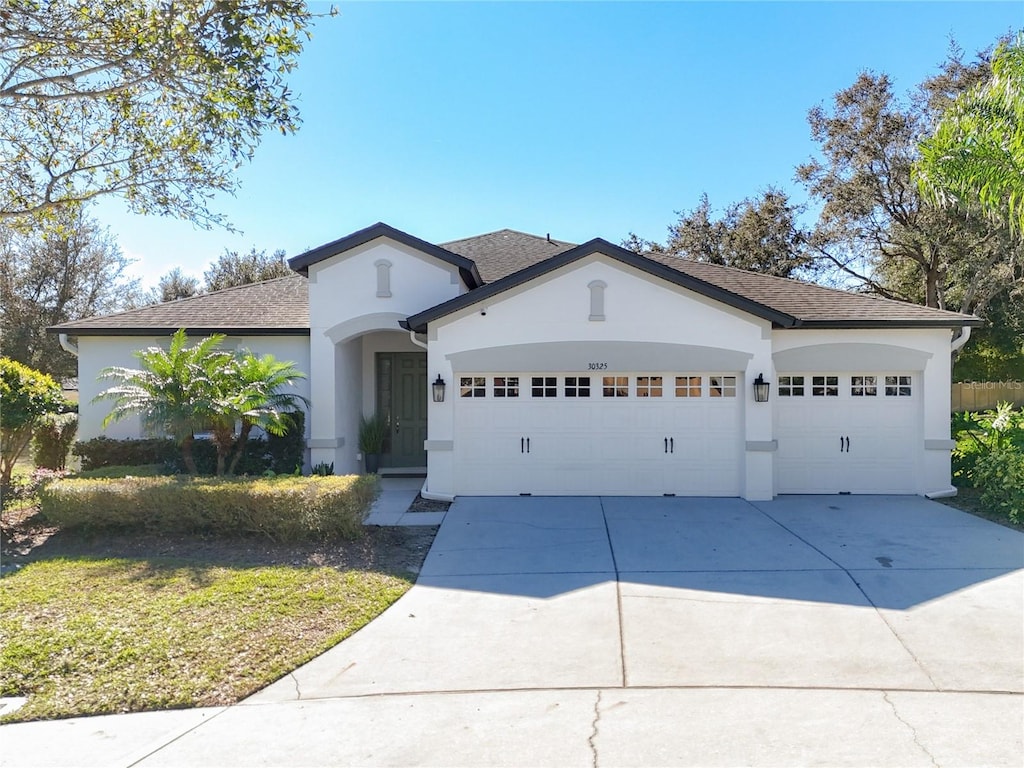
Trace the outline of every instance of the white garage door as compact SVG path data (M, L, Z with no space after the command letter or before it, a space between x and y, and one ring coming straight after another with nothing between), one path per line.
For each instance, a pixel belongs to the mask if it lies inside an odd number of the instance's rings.
M778 375L775 431L778 442L776 457L776 488L778 493L916 493L918 489L918 460L923 439L919 377L909 372L856 373L782 373Z
M738 374L633 372L595 375L510 373L457 375L455 411L455 451L457 494L465 495L659 495L663 494L734 496L739 494L741 430L741 398L737 396Z

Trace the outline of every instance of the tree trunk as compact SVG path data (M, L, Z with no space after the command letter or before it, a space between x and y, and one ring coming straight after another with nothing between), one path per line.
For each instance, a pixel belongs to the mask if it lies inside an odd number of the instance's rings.
M238 464L244 452L248 437L251 431L252 425L243 419L239 435L236 442L235 451L228 469L228 474L232 476L235 474Z
M182 456L186 469L191 476L198 476L198 470L194 460L192 449L194 441L194 436L188 435L181 443Z

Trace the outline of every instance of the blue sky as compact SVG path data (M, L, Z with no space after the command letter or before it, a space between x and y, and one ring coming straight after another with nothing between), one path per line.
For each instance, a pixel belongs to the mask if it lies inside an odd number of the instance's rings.
M991 44L1000 34L1024 28L1024 4L1017 2L706 3L516 2L340 2L340 15L319 22L289 83L298 95L304 126L294 137L267 136L251 163L240 170L241 192L213 203L243 234L198 229L186 222L129 215L119 199L104 200L93 212L109 226L146 286L176 265L196 276L225 249L284 249L291 256L380 220L435 243L507 227L577 242L600 236L617 243L631 231L661 242L679 210L693 209L704 191L719 210L772 184L790 190L795 200L805 199L793 169L815 152L805 113L851 83L862 69L889 73L902 93L938 70L952 36L970 54Z

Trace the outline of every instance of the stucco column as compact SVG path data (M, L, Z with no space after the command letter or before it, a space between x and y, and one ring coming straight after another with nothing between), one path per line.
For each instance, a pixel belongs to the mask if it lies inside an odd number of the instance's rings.
M774 457L777 446L773 433L773 401L777 396L776 379L772 363L770 329L766 329L766 336L747 365L742 385L745 415L743 497L750 501L771 500L774 494ZM772 385L768 402L760 403L754 400L753 382L759 374Z
M931 357L924 366L921 385L924 450L920 492L924 494L947 494L952 492L951 471L951 451L955 444L950 435L951 389L951 355L948 345L940 338Z
M337 418L335 344L324 334L323 329L313 328L310 334L310 386L311 396L310 419L310 461L312 466L322 463L334 464L338 473L338 452L339 444L337 426Z
M426 491L428 497L443 499L452 498L454 491L454 402L459 392L458 382L450 364L436 343L430 346L427 353L428 410L428 433L426 443L428 471L428 485ZM433 402L432 385L439 374L446 383L445 401L441 403ZM431 338L436 341L436 333Z

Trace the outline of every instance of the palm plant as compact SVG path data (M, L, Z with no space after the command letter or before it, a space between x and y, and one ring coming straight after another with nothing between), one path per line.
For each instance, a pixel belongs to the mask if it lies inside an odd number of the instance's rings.
M241 424L234 454L227 474L234 474L252 429L258 427L271 434L283 435L290 425L285 413L296 409L300 402L308 407L310 402L304 397L284 390L306 376L290 362L279 361L272 355L258 356L247 350L236 357L234 363L235 391L228 401L226 412L233 424L237 419Z
M173 335L168 350L153 347L134 353L142 368L110 367L101 371L99 379L118 382L99 394L93 401L113 400L113 407L103 422L104 426L132 415L140 415L144 427L169 434L180 446L184 463L189 474L198 474L192 451L195 432L218 417L219 412L217 370L228 362L232 355L219 349L225 337L222 333L201 340L191 347L186 346L187 338L183 328Z

